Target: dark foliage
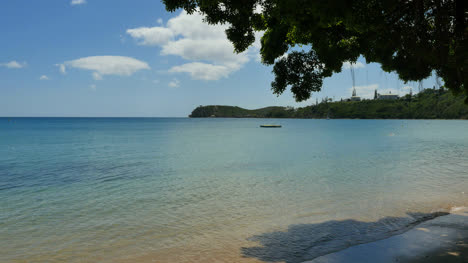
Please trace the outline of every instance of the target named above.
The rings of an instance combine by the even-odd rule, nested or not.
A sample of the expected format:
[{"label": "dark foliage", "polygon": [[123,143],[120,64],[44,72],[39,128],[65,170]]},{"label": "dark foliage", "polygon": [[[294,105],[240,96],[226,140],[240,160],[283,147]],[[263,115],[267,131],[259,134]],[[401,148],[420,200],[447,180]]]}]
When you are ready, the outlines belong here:
[{"label": "dark foliage", "polygon": [[[254,31],[265,31],[261,41],[261,49],[262,61],[266,64],[276,64],[274,71],[276,78],[273,84],[273,91],[279,95],[290,85],[297,101],[305,100],[310,97],[310,93],[320,90],[322,79],[329,76],[334,72],[340,72],[344,61],[356,61],[362,54],[368,63],[373,62],[380,63],[384,71],[396,72],[403,81],[416,81],[429,77],[433,70],[444,80],[445,86],[456,94],[468,93],[468,2],[464,0],[334,0],[324,1],[287,0],[163,0],[167,10],[174,11],[179,8],[185,9],[188,13],[199,12],[204,14],[208,23],[226,23],[230,25],[226,32],[236,51],[241,52],[247,49],[255,40]],[[313,52],[309,54],[302,52],[277,60],[292,47],[303,45],[312,48]],[[313,65],[324,65],[319,71]]]}]

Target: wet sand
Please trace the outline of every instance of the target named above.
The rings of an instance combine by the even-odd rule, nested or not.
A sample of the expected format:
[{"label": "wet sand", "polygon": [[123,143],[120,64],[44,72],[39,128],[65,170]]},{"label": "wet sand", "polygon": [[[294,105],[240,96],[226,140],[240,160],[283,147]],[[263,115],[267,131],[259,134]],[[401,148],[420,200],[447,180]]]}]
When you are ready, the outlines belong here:
[{"label": "wet sand", "polygon": [[433,219],[420,224],[407,232],[374,242],[354,246],[344,250],[319,257],[306,263],[340,263],[344,262],[348,263],[361,262],[397,262],[418,263],[422,262],[441,263],[468,263],[468,208],[458,208],[452,210],[450,214]]}]

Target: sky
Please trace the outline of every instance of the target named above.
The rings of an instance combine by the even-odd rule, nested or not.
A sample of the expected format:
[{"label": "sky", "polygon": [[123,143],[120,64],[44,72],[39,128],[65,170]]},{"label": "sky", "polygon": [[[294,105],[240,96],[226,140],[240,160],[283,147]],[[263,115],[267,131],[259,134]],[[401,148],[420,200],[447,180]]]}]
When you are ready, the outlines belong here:
[{"label": "sky", "polygon": [[[190,15],[181,10],[171,13],[167,12],[160,0],[141,0],[137,1],[119,0],[52,0],[44,1],[17,0],[13,1],[0,1],[0,110],[0,116],[12,117],[19,116],[122,117],[186,117],[198,105],[233,105],[251,109],[269,106],[287,106],[300,107],[310,105],[325,97],[337,99],[350,97],[353,87],[351,71],[348,63],[344,63],[342,72],[325,79],[321,92],[314,93],[308,101],[297,103],[289,91],[280,96],[273,95],[270,85],[274,78],[271,66],[263,65],[259,59],[259,54],[261,31],[257,35],[257,41],[244,53],[236,54],[224,33],[226,26],[204,24],[200,14]],[[418,83],[404,83],[393,74],[383,72],[377,63],[366,64],[365,59],[361,58],[354,64],[356,95],[366,98],[372,98],[376,88],[379,93],[407,94],[411,86],[415,94],[418,89]],[[432,77],[422,82],[424,87],[432,87],[436,80]]]}]

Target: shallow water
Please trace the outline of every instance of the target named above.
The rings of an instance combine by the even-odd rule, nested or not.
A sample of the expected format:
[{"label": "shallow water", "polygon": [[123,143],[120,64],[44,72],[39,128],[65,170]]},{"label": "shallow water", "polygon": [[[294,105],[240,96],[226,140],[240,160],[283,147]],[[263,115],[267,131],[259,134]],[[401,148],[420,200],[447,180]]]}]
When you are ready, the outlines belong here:
[{"label": "shallow water", "polygon": [[[468,206],[468,122],[439,120],[284,120],[240,119],[133,118],[0,118],[0,262],[7,262],[241,262],[300,262],[353,245],[387,237],[405,230],[417,222],[430,218],[432,212],[447,210],[454,206]],[[258,125],[272,122],[284,125],[282,129],[261,129]]]}]

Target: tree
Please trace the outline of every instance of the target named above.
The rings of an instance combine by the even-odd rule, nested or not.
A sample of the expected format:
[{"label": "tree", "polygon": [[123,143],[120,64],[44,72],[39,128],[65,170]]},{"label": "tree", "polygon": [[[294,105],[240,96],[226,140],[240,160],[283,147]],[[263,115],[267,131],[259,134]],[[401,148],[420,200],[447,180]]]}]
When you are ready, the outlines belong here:
[{"label": "tree", "polygon": [[374,99],[375,101],[378,97],[377,89],[375,89],[374,95]]},{"label": "tree", "polygon": [[[272,83],[272,89],[275,94],[282,94],[289,86],[297,101],[309,99],[312,92],[320,90],[324,79],[341,70],[343,63],[347,61],[354,62],[362,55],[368,63],[373,62],[380,63],[385,72],[396,72],[403,81],[417,81],[429,77],[434,70],[444,81],[445,87],[456,93],[468,92],[468,3],[464,0],[337,0],[321,1],[287,0],[163,0],[168,11],[174,11],[179,8],[185,9],[188,13],[199,12],[204,14],[207,22],[212,24],[226,23],[230,25],[226,32],[228,38],[233,44],[236,52],[245,51],[255,40],[255,31],[265,31],[261,40],[261,50],[262,62],[268,65],[276,64],[273,69],[276,78]],[[282,56],[289,51],[288,56]]]}]

